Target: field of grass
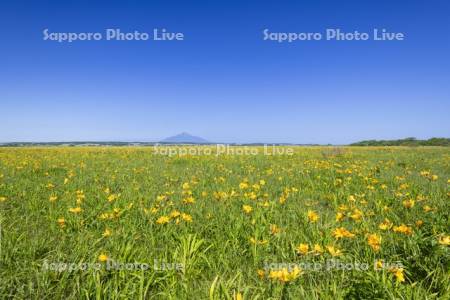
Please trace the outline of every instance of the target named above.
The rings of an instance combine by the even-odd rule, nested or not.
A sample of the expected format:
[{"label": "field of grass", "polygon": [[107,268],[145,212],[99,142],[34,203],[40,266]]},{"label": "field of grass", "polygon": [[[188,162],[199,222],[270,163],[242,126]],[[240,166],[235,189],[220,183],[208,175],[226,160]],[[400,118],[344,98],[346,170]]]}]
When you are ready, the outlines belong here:
[{"label": "field of grass", "polygon": [[450,247],[449,204],[450,148],[354,148],[296,147],[293,155],[228,155],[168,156],[154,153],[151,147],[56,147],[52,148],[0,148],[0,222],[1,226],[0,253],[0,298],[25,299],[348,299],[450,299],[449,261]]}]

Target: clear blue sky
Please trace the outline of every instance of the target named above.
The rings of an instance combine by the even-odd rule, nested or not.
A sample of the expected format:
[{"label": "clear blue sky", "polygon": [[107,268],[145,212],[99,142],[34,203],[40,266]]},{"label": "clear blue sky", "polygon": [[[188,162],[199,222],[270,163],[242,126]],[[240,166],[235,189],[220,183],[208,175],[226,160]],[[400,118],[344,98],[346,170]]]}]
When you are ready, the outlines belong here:
[{"label": "clear blue sky", "polygon": [[[400,1],[384,0],[360,1],[88,1],[38,1],[6,0],[0,4],[0,141],[138,140],[153,141],[184,131],[217,142],[253,142],[346,143],[364,139],[388,139],[414,136],[419,138],[450,137],[450,2],[446,0],[425,1],[421,0]],[[340,28],[345,31],[371,32],[374,27],[405,33],[406,41],[386,42],[367,41],[359,42],[313,41],[281,44],[263,40],[262,31],[265,27],[274,32],[322,32],[327,28]],[[155,27],[185,33],[185,40],[181,42],[132,41],[126,42],[103,41],[64,43],[44,41],[42,31],[46,28],[53,32],[102,32],[107,28],[151,32]]]}]

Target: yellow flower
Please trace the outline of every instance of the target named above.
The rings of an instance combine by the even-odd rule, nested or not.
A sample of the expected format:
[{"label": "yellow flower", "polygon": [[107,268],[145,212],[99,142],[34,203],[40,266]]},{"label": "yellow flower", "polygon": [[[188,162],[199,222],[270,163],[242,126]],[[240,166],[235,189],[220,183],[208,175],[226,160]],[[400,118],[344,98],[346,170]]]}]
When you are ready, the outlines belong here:
[{"label": "yellow flower", "polygon": [[375,265],[374,263],[375,270],[379,270],[383,268],[384,264],[382,260],[376,260]]},{"label": "yellow flower", "polygon": [[281,230],[280,229],[277,225],[273,224],[271,224],[270,227],[271,234],[274,235],[278,234]]},{"label": "yellow flower", "polygon": [[104,220],[110,218],[110,214],[108,213],[101,213],[99,216],[100,219]]},{"label": "yellow flower", "polygon": [[3,202],[7,200],[7,198],[2,196],[1,198],[0,196],[0,202]]},{"label": "yellow flower", "polygon": [[450,246],[450,236],[448,235],[446,236],[440,236],[439,239],[439,244],[447,246]]},{"label": "yellow flower", "polygon": [[343,213],[339,212],[336,214],[336,221],[339,222],[342,220],[345,216]]},{"label": "yellow flower", "polygon": [[82,211],[81,207],[76,207],[74,208],[69,208],[69,212],[76,213],[80,213]]},{"label": "yellow flower", "polygon": [[420,227],[424,224],[423,220],[417,220],[415,223],[417,227]]},{"label": "yellow flower", "polygon": [[319,255],[323,253],[323,249],[322,248],[319,244],[315,244],[313,248],[314,251],[316,255]]},{"label": "yellow flower", "polygon": [[105,254],[101,253],[103,254],[101,254],[98,256],[98,260],[101,262],[105,262],[109,260],[109,257]]},{"label": "yellow flower", "polygon": [[298,254],[305,255],[308,253],[309,249],[309,245],[307,244],[301,243],[296,249]]},{"label": "yellow flower", "polygon": [[188,214],[182,213],[181,216],[182,219],[187,222],[192,222],[192,216]]},{"label": "yellow flower", "polygon": [[390,272],[394,274],[395,277],[397,282],[404,282],[405,280],[404,273],[404,269],[402,268],[393,268],[389,270],[391,271]]},{"label": "yellow flower", "polygon": [[302,272],[301,268],[295,267],[291,272],[286,268],[284,268],[280,270],[276,270],[270,271],[269,275],[268,277],[273,280],[277,280],[282,283],[286,283],[294,280],[300,276]]},{"label": "yellow flower", "polygon": [[179,211],[175,210],[174,210],[170,213],[170,217],[172,218],[176,218],[179,217],[181,213]]},{"label": "yellow flower", "polygon": [[317,222],[318,218],[319,220],[319,215],[314,211],[310,210],[307,212],[307,216],[310,222]]},{"label": "yellow flower", "polygon": [[338,249],[333,246],[330,245],[326,247],[329,253],[334,257],[336,257],[342,255],[342,254],[341,250]]},{"label": "yellow flower", "polygon": [[77,190],[76,192],[76,196],[77,200],[81,201],[81,200],[85,199],[85,196],[83,191],[81,190]]},{"label": "yellow flower", "polygon": [[404,190],[408,188],[410,186],[408,184],[404,183],[405,184],[401,184],[399,187],[399,190]]},{"label": "yellow flower", "polygon": [[165,195],[158,195],[156,199],[156,201],[158,201],[159,202],[167,199],[167,196]]},{"label": "yellow flower", "polygon": [[258,269],[257,272],[258,277],[261,279],[263,279],[265,276],[265,271],[261,269]]},{"label": "yellow flower", "polygon": [[359,209],[354,209],[353,212],[350,217],[354,220],[357,221],[358,221],[362,218],[363,214]]},{"label": "yellow flower", "polygon": [[65,219],[63,218],[58,218],[57,223],[58,221],[58,223],[61,228],[65,227]]},{"label": "yellow flower", "polygon": [[355,237],[355,234],[352,233],[343,227],[340,227],[335,229],[332,234],[336,239],[343,238],[351,238]]},{"label": "yellow flower", "polygon": [[56,195],[52,195],[49,197],[49,201],[52,202],[56,201],[58,198]]},{"label": "yellow flower", "polygon": [[337,208],[341,211],[347,211],[348,209],[348,207],[347,206],[342,204],[343,205],[341,205]]},{"label": "yellow flower", "polygon": [[393,224],[387,219],[385,219],[379,226],[378,225],[379,229],[383,230],[387,230],[391,228]]},{"label": "yellow flower", "polygon": [[395,226],[393,227],[393,231],[398,233],[402,233],[406,235],[408,235],[412,234],[412,229],[411,227],[404,225],[406,224],[402,224],[399,226]]},{"label": "yellow flower", "polygon": [[239,292],[237,292],[235,296],[235,300],[243,300],[243,297],[241,293]]},{"label": "yellow flower", "polygon": [[186,183],[183,183],[182,188],[183,190],[187,190],[190,189],[190,184],[188,182],[184,182]]},{"label": "yellow flower", "polygon": [[182,203],[189,204],[195,203],[195,199],[191,196],[186,198],[182,201],[184,202]]},{"label": "yellow flower", "polygon": [[117,199],[119,197],[117,196],[118,195],[112,194],[108,196],[107,199],[110,203],[111,202]]},{"label": "yellow flower", "polygon": [[106,228],[102,235],[104,237],[108,237],[112,234],[111,230],[107,229]]},{"label": "yellow flower", "polygon": [[254,192],[248,192],[250,193],[245,193],[244,196],[251,199],[251,200],[255,200],[257,198],[257,194]]},{"label": "yellow flower", "polygon": [[375,252],[376,252],[380,250],[381,241],[381,237],[379,235],[375,234],[370,234],[367,239],[368,241],[369,247],[370,245]]},{"label": "yellow flower", "polygon": [[156,222],[158,224],[165,224],[169,222],[170,220],[170,218],[166,216],[162,216],[158,218]]},{"label": "yellow flower", "polygon": [[250,186],[249,185],[248,183],[244,181],[245,182],[241,182],[239,185],[239,188],[242,189],[246,189]]},{"label": "yellow flower", "polygon": [[414,207],[415,201],[411,199],[409,200],[404,200],[403,202],[403,206],[406,208],[410,208]]},{"label": "yellow flower", "polygon": [[428,212],[432,211],[432,208],[430,206],[426,205],[423,207],[424,212]]},{"label": "yellow flower", "polygon": [[247,214],[250,214],[252,212],[253,208],[251,206],[247,205],[243,205],[242,207],[243,211]]},{"label": "yellow flower", "polygon": [[436,175],[432,175],[431,178],[431,180],[436,181],[438,178],[438,176]]},{"label": "yellow flower", "polygon": [[268,243],[268,241],[266,240],[256,240],[253,236],[252,238],[251,236],[250,241],[253,244],[260,245],[264,245]]},{"label": "yellow flower", "polygon": [[428,171],[422,171],[421,170],[420,175],[424,177],[428,177],[430,174],[430,172]]}]

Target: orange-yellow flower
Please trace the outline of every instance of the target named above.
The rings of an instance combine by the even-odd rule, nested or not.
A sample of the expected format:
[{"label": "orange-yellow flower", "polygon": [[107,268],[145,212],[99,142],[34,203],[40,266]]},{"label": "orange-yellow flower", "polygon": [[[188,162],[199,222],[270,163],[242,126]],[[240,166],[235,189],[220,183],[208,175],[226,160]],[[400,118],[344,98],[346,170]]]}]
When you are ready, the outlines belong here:
[{"label": "orange-yellow flower", "polygon": [[393,229],[394,232],[401,233],[407,235],[413,234],[412,233],[412,228],[408,226],[404,225],[406,224],[402,224],[399,226],[394,226]]},{"label": "orange-yellow flower", "polygon": [[281,230],[280,229],[277,225],[273,224],[271,224],[270,227],[271,234],[274,235],[278,234]]},{"label": "orange-yellow flower", "polygon": [[353,220],[358,221],[362,218],[363,214],[361,210],[358,209],[354,209],[352,214],[350,216]]},{"label": "orange-yellow flower", "polygon": [[450,236],[448,235],[444,236],[440,236],[438,241],[439,243],[439,244],[447,246],[450,246]]},{"label": "orange-yellow flower", "polygon": [[192,216],[188,214],[184,213],[182,213],[181,216],[182,219],[187,222],[192,222]]},{"label": "orange-yellow flower", "polygon": [[167,216],[162,216],[160,217],[156,220],[157,225],[158,224],[162,224],[160,225],[168,223],[170,220],[171,219]]},{"label": "orange-yellow flower", "polygon": [[390,272],[394,274],[395,277],[397,282],[403,282],[405,281],[404,270],[403,268],[394,268],[390,269]]},{"label": "orange-yellow flower", "polygon": [[336,239],[345,238],[351,238],[355,237],[355,234],[352,233],[343,227],[340,227],[335,229],[332,234]]},{"label": "orange-yellow flower", "polygon": [[314,211],[310,210],[307,212],[307,216],[310,222],[317,222],[319,218],[319,215]]},{"label": "orange-yellow flower", "polygon": [[424,212],[428,212],[432,211],[432,208],[430,206],[426,205],[423,207]]},{"label": "orange-yellow flower", "polygon": [[302,243],[298,245],[296,249],[297,253],[302,255],[306,255],[308,253],[309,249],[309,245],[307,244]]},{"label": "orange-yellow flower", "polygon": [[264,245],[268,243],[268,241],[266,240],[257,240],[253,237],[251,237],[250,240],[251,243],[257,245]]},{"label": "orange-yellow flower", "polygon": [[61,228],[65,227],[65,219],[63,218],[58,218],[57,223],[58,221],[58,223]]},{"label": "orange-yellow flower", "polygon": [[277,280],[282,283],[286,283],[294,280],[299,277],[302,273],[301,269],[297,267],[296,267],[291,271],[290,271],[286,268],[284,268],[280,270],[276,270],[270,271],[269,275],[268,277],[273,280]]},{"label": "orange-yellow flower", "polygon": [[313,248],[315,254],[318,255],[322,254],[323,253],[323,249],[322,248],[319,244],[315,244]]},{"label": "orange-yellow flower", "polygon": [[329,253],[334,257],[336,257],[342,255],[342,254],[341,250],[338,249],[333,246],[330,245],[326,247]]},{"label": "orange-yellow flower", "polygon": [[105,262],[109,260],[109,257],[105,254],[101,253],[103,254],[101,254],[98,256],[98,260],[101,262]]},{"label": "orange-yellow flower", "polygon": [[180,216],[181,214],[179,211],[175,210],[174,210],[170,213],[170,217],[172,218],[176,218]]},{"label": "orange-yellow flower", "polygon": [[253,208],[249,205],[243,205],[242,207],[243,211],[247,214],[250,214],[252,212]]},{"label": "orange-yellow flower", "polygon": [[74,208],[69,208],[69,212],[76,213],[80,213],[82,211],[81,207],[76,207]]},{"label": "orange-yellow flower", "polygon": [[367,239],[369,246],[371,246],[374,251],[376,252],[380,250],[381,242],[381,237],[379,235],[375,234],[370,234],[367,238]]},{"label": "orange-yellow flower", "polygon": [[404,200],[403,202],[403,206],[406,208],[410,208],[414,207],[415,203],[415,201],[411,199],[409,200]]},{"label": "orange-yellow flower", "polygon": [[195,203],[195,201],[194,197],[190,196],[188,197],[184,199],[183,198],[183,203],[187,204],[191,204]]},{"label": "orange-yellow flower", "polygon": [[265,277],[265,271],[261,269],[258,269],[257,272],[259,278],[262,279]]},{"label": "orange-yellow flower", "polygon": [[343,218],[344,220],[345,215],[341,212],[339,212],[337,213],[335,218],[337,222],[340,222]]},{"label": "orange-yellow flower", "polygon": [[391,228],[393,226],[392,222],[387,219],[386,219],[378,226],[379,228],[379,229],[383,230],[387,230]]}]

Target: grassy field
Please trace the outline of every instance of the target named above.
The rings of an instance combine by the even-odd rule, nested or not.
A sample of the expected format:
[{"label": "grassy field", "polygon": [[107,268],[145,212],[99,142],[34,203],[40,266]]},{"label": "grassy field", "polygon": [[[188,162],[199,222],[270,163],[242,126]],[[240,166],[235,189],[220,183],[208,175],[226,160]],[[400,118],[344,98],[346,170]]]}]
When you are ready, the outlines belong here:
[{"label": "grassy field", "polygon": [[0,298],[36,299],[367,299],[450,299],[449,261],[450,247],[449,204],[450,148],[350,148],[296,147],[293,155],[264,155],[259,147],[257,155],[192,155],[184,156],[155,154],[152,148],[137,147],[0,148],[0,205],[1,213]]}]

